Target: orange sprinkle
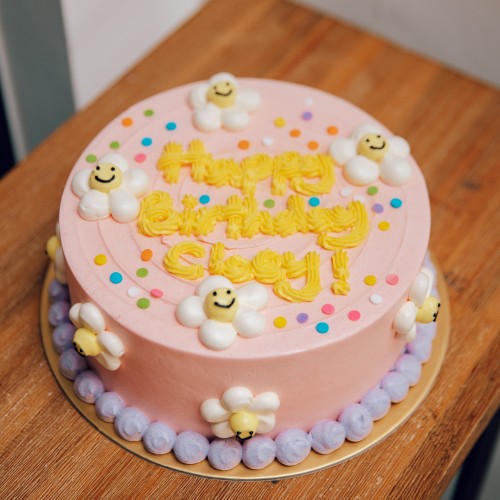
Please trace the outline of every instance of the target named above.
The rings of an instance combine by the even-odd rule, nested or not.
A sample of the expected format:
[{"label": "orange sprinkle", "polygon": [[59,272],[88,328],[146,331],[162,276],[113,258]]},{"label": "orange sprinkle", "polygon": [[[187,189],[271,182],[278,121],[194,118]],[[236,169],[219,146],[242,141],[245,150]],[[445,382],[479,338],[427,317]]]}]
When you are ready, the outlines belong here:
[{"label": "orange sprinkle", "polygon": [[141,259],[144,261],[149,261],[153,257],[153,253],[151,249],[146,249],[141,252]]},{"label": "orange sprinkle", "polygon": [[319,146],[317,142],[315,141],[310,141],[309,143],[308,141],[307,147],[311,150],[316,150]]},{"label": "orange sprinkle", "polygon": [[123,119],[121,123],[122,123],[123,126],[127,127],[132,125],[133,124],[133,120],[129,117],[127,117]]},{"label": "orange sprinkle", "polygon": [[290,132],[290,136],[293,137],[299,137],[301,135],[301,131],[297,129],[292,129]]},{"label": "orange sprinkle", "polygon": [[338,132],[338,128],[336,126],[330,125],[332,126],[328,126],[326,130],[329,135],[336,135]]},{"label": "orange sprinkle", "polygon": [[240,149],[245,150],[249,148],[250,146],[250,144],[248,140],[241,140],[240,142],[239,140],[238,146]]}]

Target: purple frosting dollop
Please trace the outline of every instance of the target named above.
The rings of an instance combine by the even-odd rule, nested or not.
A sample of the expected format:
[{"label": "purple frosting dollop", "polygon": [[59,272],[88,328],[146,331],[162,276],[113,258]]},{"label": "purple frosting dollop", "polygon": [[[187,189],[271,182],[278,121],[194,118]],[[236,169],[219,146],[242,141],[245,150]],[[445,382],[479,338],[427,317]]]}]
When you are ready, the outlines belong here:
[{"label": "purple frosting dollop", "polygon": [[69,291],[67,286],[62,284],[56,280],[52,280],[48,287],[48,293],[49,301],[52,303],[59,301],[69,302]]},{"label": "purple frosting dollop", "polygon": [[155,422],[150,424],[143,436],[143,443],[146,450],[154,454],[165,454],[170,452],[174,445],[177,435],[175,431],[168,425],[162,422]]},{"label": "purple frosting dollop", "polygon": [[408,381],[410,386],[416,385],[420,379],[421,376],[422,366],[419,360],[415,355],[411,354],[403,354],[398,360],[395,367],[396,371],[400,373],[406,377]]},{"label": "purple frosting dollop", "polygon": [[180,462],[187,464],[194,464],[203,460],[207,457],[209,449],[209,441],[205,436],[193,431],[184,431],[179,434],[174,444],[173,450],[176,457]]},{"label": "purple frosting dollop", "polygon": [[147,429],[150,423],[149,418],[140,410],[134,407],[126,407],[116,416],[114,423],[114,427],[119,436],[128,441],[140,441]]},{"label": "purple frosting dollop", "polygon": [[104,392],[104,385],[98,375],[91,371],[87,370],[80,373],[76,378],[74,382],[74,391],[78,398],[87,403],[94,404],[99,396],[101,396]]},{"label": "purple frosting dollop", "polygon": [[276,457],[281,464],[289,466],[295,465],[303,461],[308,455],[311,449],[311,438],[307,433],[299,429],[288,429],[279,433],[275,439],[276,449]]},{"label": "purple frosting dollop", "polygon": [[126,407],[125,403],[121,396],[115,392],[105,392],[98,397],[95,404],[96,408],[96,413],[99,418],[104,421],[112,423],[120,412]]},{"label": "purple frosting dollop", "polygon": [[59,369],[62,375],[70,380],[75,380],[78,374],[88,369],[88,363],[85,357],[80,355],[72,348],[67,348],[61,355],[59,359]]},{"label": "purple frosting dollop", "polygon": [[378,420],[382,418],[388,413],[391,406],[391,400],[389,396],[386,391],[379,387],[375,387],[367,392],[361,401],[361,404],[368,410],[372,417],[374,421]]},{"label": "purple frosting dollop", "polygon": [[218,470],[229,470],[234,468],[241,462],[242,454],[242,446],[235,438],[223,439],[215,438],[210,444],[207,457],[211,466]]},{"label": "purple frosting dollop", "polygon": [[63,322],[69,322],[69,314],[70,306],[69,302],[63,301],[57,301],[52,304],[49,309],[48,316],[48,320],[51,326],[55,327]]},{"label": "purple frosting dollop", "polygon": [[373,420],[369,411],[361,404],[357,403],[358,404],[352,404],[346,407],[341,413],[338,420],[345,427],[346,433],[346,438],[350,441],[356,442],[361,440],[368,436],[372,430],[373,426]]},{"label": "purple frosting dollop", "polygon": [[276,444],[272,439],[266,436],[256,436],[244,442],[242,452],[242,461],[248,468],[256,470],[261,469],[271,464],[276,456]]},{"label": "purple frosting dollop", "polygon": [[321,454],[328,454],[339,448],[345,442],[346,432],[344,426],[337,421],[329,420],[325,420],[316,423],[312,428],[309,433],[311,440],[313,450]]},{"label": "purple frosting dollop", "polygon": [[405,399],[408,393],[409,389],[409,382],[407,378],[399,372],[393,371],[385,375],[381,381],[382,387],[387,393],[393,403],[398,403]]},{"label": "purple frosting dollop", "polygon": [[65,350],[72,347],[73,338],[76,330],[75,326],[73,324],[66,322],[62,322],[55,327],[52,334],[52,344],[56,353],[61,354]]}]

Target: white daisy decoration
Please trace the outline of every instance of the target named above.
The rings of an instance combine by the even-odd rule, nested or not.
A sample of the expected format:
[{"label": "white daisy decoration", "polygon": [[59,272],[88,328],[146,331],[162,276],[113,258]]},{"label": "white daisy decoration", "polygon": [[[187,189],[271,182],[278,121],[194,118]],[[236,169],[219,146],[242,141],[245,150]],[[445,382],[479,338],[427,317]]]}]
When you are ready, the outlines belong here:
[{"label": "white daisy decoration", "polygon": [[243,337],[255,337],[261,335],[265,328],[265,317],[259,311],[266,306],[269,298],[268,291],[263,285],[252,282],[235,289],[234,285],[225,277],[216,275],[207,278],[198,285],[195,295],[182,300],[176,307],[176,317],[181,324],[190,328],[199,328],[199,338],[204,345],[215,350],[225,350],[233,344],[238,334]]},{"label": "white daisy decoration", "polygon": [[56,280],[63,284],[67,284],[67,279],[65,267],[66,266],[65,261],[64,255],[61,244],[60,231],[60,226],[58,222],[56,225],[56,234],[51,237],[47,242],[46,247],[46,252],[51,261],[53,261],[55,276]]},{"label": "white daisy decoration", "polygon": [[189,104],[194,109],[193,120],[195,127],[201,131],[208,132],[223,128],[233,131],[243,130],[249,125],[250,119],[249,114],[258,110],[261,104],[261,96],[259,92],[249,89],[240,89],[237,80],[231,73],[217,73],[206,82],[195,86],[189,94]]},{"label": "white daisy decoration", "polygon": [[203,402],[200,409],[201,414],[203,419],[211,424],[213,434],[220,438],[228,438],[234,436],[242,440],[249,439],[255,435],[270,432],[275,426],[275,413],[281,404],[278,395],[273,392],[265,392],[254,397],[252,393],[248,388],[236,386],[229,389],[224,392],[220,400],[216,399],[210,399]]},{"label": "white daisy decoration", "polygon": [[78,210],[79,215],[86,220],[93,220],[106,218],[111,215],[116,221],[123,223],[131,222],[139,216],[140,204],[138,198],[145,194],[149,186],[149,177],[145,172],[139,169],[130,169],[127,160],[119,154],[111,153],[100,158],[94,169],[84,168],[74,175],[71,186],[73,191],[80,199]]},{"label": "white daisy decoration", "polygon": [[411,168],[408,159],[410,152],[410,145],[404,138],[397,136],[385,137],[377,125],[369,123],[357,126],[352,132],[350,138],[337,138],[332,141],[329,149],[329,153],[337,163],[344,166],[344,176],[352,184],[359,186],[364,186],[374,182],[379,178],[387,184],[394,186],[400,186],[409,181],[411,174]]},{"label": "white daisy decoration", "polygon": [[76,303],[71,308],[69,312],[70,319],[77,328],[73,338],[73,344],[77,352],[83,356],[95,356],[98,362],[107,369],[113,371],[118,369],[121,364],[120,358],[124,355],[125,351],[124,345],[117,335],[105,329],[105,320],[99,309],[91,303]]},{"label": "white daisy decoration", "polygon": [[416,323],[429,323],[437,320],[440,306],[438,299],[430,294],[433,284],[434,276],[430,269],[423,267],[413,282],[409,292],[409,300],[404,303],[398,311],[393,322],[393,328],[400,339],[408,342],[414,340],[416,336]]}]

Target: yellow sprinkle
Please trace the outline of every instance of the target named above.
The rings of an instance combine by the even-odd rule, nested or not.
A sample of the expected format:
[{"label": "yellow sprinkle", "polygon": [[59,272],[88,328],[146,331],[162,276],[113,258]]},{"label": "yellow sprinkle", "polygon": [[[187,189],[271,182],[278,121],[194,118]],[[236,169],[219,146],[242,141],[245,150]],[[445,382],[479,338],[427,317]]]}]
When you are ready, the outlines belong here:
[{"label": "yellow sprinkle", "polygon": [[280,127],[280,128],[285,126],[286,123],[284,119],[285,118],[279,117],[274,120],[274,124],[276,127]]},{"label": "yellow sprinkle", "polygon": [[107,263],[107,257],[103,254],[98,254],[94,259],[94,263],[99,266],[101,266]]},{"label": "yellow sprinkle", "polygon": [[372,286],[376,284],[377,280],[375,276],[373,275],[369,275],[364,278],[364,283],[369,286]]},{"label": "yellow sprinkle", "polygon": [[378,227],[381,231],[385,231],[389,230],[390,226],[389,222],[385,221],[378,223]]},{"label": "yellow sprinkle", "polygon": [[275,318],[274,323],[275,327],[280,328],[282,328],[286,326],[287,322],[285,318],[280,316],[280,317]]}]

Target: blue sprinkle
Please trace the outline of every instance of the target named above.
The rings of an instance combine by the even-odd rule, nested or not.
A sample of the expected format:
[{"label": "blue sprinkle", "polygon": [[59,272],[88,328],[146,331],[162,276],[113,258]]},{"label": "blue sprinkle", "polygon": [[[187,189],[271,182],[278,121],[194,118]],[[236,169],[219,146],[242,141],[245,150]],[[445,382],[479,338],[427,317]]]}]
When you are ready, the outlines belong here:
[{"label": "blue sprinkle", "polygon": [[166,129],[170,131],[172,131],[176,130],[177,126],[178,125],[174,122],[168,122],[166,125]]},{"label": "blue sprinkle", "polygon": [[153,142],[151,138],[147,137],[146,137],[142,139],[141,144],[144,146],[150,146],[152,143]]},{"label": "blue sprinkle", "polygon": [[401,207],[403,203],[401,199],[397,198],[393,198],[390,202],[390,205],[394,208],[399,208]]},{"label": "blue sprinkle", "polygon": [[123,280],[123,276],[118,272],[111,273],[109,280],[110,278],[111,283],[116,284],[118,284],[122,282]]},{"label": "blue sprinkle", "polygon": [[329,327],[327,323],[323,322],[319,322],[316,326],[316,329],[318,333],[323,334],[327,333],[329,331]]},{"label": "blue sprinkle", "polygon": [[199,202],[202,204],[206,204],[210,202],[210,196],[205,194],[199,197]]},{"label": "blue sprinkle", "polygon": [[309,205],[313,207],[316,207],[320,205],[320,201],[319,198],[315,197],[313,197],[309,199]]}]

